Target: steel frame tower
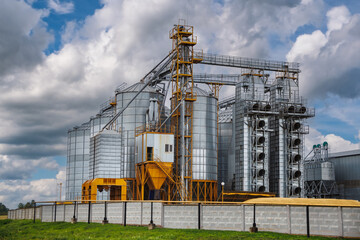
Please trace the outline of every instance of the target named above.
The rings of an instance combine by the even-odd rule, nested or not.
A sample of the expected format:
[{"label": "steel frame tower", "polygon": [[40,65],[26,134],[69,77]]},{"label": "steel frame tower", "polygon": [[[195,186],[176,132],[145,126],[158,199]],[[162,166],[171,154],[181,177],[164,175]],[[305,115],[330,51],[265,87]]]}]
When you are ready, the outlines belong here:
[{"label": "steel frame tower", "polygon": [[172,116],[171,120],[171,124],[174,130],[175,144],[175,173],[179,196],[182,201],[188,201],[192,200],[192,159],[193,139],[192,135],[193,109],[193,102],[196,101],[196,97],[193,92],[194,83],[193,82],[193,71],[194,55],[193,46],[196,45],[196,37],[193,36],[193,26],[185,25],[185,21],[179,21],[179,24],[174,26],[169,35],[170,39],[172,39],[172,49],[176,54],[173,59],[171,68],[173,71],[171,78],[172,86],[172,91],[171,106],[172,110],[177,109]]},{"label": "steel frame tower", "polygon": [[313,150],[314,154],[311,159],[305,160],[304,164],[305,172],[305,179],[304,183],[305,197],[312,198],[337,198],[340,196],[337,185],[335,180],[335,176],[334,167],[332,163],[328,161],[328,143],[324,141],[323,145],[318,144],[313,146]]}]

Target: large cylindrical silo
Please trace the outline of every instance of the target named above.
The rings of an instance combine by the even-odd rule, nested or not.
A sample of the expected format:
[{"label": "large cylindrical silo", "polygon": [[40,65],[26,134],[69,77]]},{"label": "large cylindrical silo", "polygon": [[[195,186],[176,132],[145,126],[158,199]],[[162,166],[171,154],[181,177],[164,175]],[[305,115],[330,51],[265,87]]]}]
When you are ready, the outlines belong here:
[{"label": "large cylindrical silo", "polygon": [[70,200],[81,199],[81,195],[82,183],[88,179],[89,153],[90,124],[90,121],[74,128],[68,131],[67,151],[66,184],[66,194],[65,199]]},{"label": "large cylindrical silo", "polygon": [[193,91],[196,96],[196,100],[193,105],[193,151],[192,170],[193,168],[192,176],[193,180],[208,180],[217,181],[217,146],[217,99],[200,88],[194,87]]},{"label": "large cylindrical silo", "polygon": [[[146,114],[149,108],[150,103],[150,99],[157,99],[161,102],[163,98],[163,94],[159,92],[154,88],[148,85],[136,98],[129,106],[119,117],[116,122],[116,128],[121,134],[123,138],[122,143],[123,151],[123,165],[122,178],[135,178],[135,129],[146,124]],[[138,92],[144,85],[144,82],[139,82],[123,90],[116,90],[116,112],[119,112]]]},{"label": "large cylindrical silo", "polygon": [[[218,142],[219,140],[218,149],[218,183],[225,182],[224,190],[235,190],[235,181],[234,177],[235,171],[235,140],[234,127],[233,114],[233,110],[232,108],[223,110],[219,113],[219,135]],[[219,191],[222,189],[218,189]]]}]

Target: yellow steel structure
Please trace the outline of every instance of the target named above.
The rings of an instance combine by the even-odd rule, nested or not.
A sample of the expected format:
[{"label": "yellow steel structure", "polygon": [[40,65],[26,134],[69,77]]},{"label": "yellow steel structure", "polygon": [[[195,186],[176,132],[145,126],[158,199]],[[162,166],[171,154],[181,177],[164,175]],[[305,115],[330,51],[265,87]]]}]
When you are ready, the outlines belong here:
[{"label": "yellow steel structure", "polygon": [[104,189],[106,191],[110,191],[110,200],[125,200],[134,199],[133,193],[134,193],[134,186],[134,182],[133,184],[134,179],[125,178],[119,179],[121,178],[98,178],[94,179],[88,180],[82,184],[82,202],[86,204],[87,200],[96,201],[97,199],[97,193],[98,189],[101,193]]},{"label": "yellow steel structure", "polygon": [[301,198],[283,198],[276,197],[272,198],[257,198],[248,200],[242,203],[247,204],[269,205],[285,205],[304,206],[308,205],[309,206],[336,206],[341,207],[339,206],[346,207],[360,207],[360,202],[356,200],[334,199],[323,199]]},{"label": "yellow steel structure", "polygon": [[112,195],[117,197],[114,198],[120,198],[118,199],[113,199],[116,200],[126,200],[127,184],[125,180],[124,179],[106,178],[98,178],[94,179],[88,180],[82,184],[82,201],[86,203],[86,200],[93,200],[91,201],[97,200],[97,191],[103,191],[101,190],[109,191],[110,189],[110,194],[114,194]]},{"label": "yellow steel structure", "polygon": [[192,200],[195,201],[205,201],[203,202],[212,201],[216,201],[218,193],[217,192],[217,181],[205,180],[192,180],[193,198]]},{"label": "yellow steel structure", "polygon": [[196,101],[196,97],[193,91],[193,71],[194,55],[193,46],[196,45],[196,37],[193,36],[193,26],[185,25],[185,21],[180,20],[178,25],[175,25],[173,29],[170,32],[169,36],[172,41],[172,48],[176,55],[172,62],[173,73],[171,77],[172,85],[172,89],[171,108],[174,109],[181,103],[180,107],[174,113],[172,116],[171,121],[174,131],[175,143],[175,167],[176,183],[180,200],[185,201],[192,200],[192,161],[193,139],[192,135],[193,111],[193,102]]},{"label": "yellow steel structure", "polygon": [[154,200],[165,200],[169,201],[173,199],[173,190],[175,185],[175,181],[173,179],[173,162],[165,162],[161,161],[158,157],[154,156],[153,150],[152,148],[152,152],[148,152],[148,148],[143,146],[147,144],[147,134],[173,135],[168,128],[164,127],[157,130],[151,126],[147,125],[137,127],[135,133],[137,137],[141,136],[142,141],[141,146],[142,149],[145,149],[145,154],[139,153],[141,157],[142,155],[140,162],[136,164],[135,172],[136,178],[136,200],[146,200],[146,194],[148,194],[150,190],[154,190],[160,194],[154,198],[160,198]]},{"label": "yellow steel structure", "polygon": [[173,167],[173,163],[167,162],[162,162],[158,160],[148,161],[136,164],[136,198],[138,200],[145,200],[145,193],[147,193],[147,190],[154,190],[158,191],[160,195],[158,200],[166,200],[170,201],[172,197],[172,190],[175,183],[172,176]]}]

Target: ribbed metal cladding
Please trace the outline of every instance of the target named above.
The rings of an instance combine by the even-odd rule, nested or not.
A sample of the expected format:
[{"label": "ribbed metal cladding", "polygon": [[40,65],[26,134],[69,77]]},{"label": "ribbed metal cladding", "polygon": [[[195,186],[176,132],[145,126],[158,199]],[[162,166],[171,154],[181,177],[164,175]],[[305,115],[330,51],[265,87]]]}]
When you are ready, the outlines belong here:
[{"label": "ribbed metal cladding", "polygon": [[121,135],[117,132],[113,130],[104,130],[104,131],[95,135],[95,136],[90,138],[90,156],[89,173],[90,179],[101,178],[120,178],[122,169],[122,160]]},{"label": "ribbed metal cladding", "polygon": [[[117,120],[116,123],[116,128],[121,134],[123,138],[122,144],[123,150],[123,168],[121,178],[135,178],[135,128],[146,124],[146,113],[149,108],[150,103],[150,99],[155,98],[161,102],[163,98],[163,94],[157,92],[155,88],[148,86],[143,90]],[[116,90],[116,102],[117,100],[116,110],[117,112],[121,110],[137,93],[145,83],[139,82],[123,90]]]},{"label": "ribbed metal cladding", "polygon": [[111,118],[113,114],[113,108],[109,107],[108,109],[101,112],[94,117],[91,117],[89,122],[85,123],[78,127],[74,127],[73,129],[68,131],[67,163],[66,172],[66,194],[65,199],[68,200],[80,199],[81,197],[82,184],[87,180],[89,180],[89,159],[90,138],[98,133],[102,128]]},{"label": "ribbed metal cladding", "polygon": [[81,197],[81,189],[82,183],[88,179],[89,150],[90,124],[90,122],[85,123],[78,127],[74,127],[73,129],[68,131],[67,150],[66,180],[66,192],[65,197],[67,200],[80,199]]},{"label": "ribbed metal cladding", "polygon": [[[234,153],[235,143],[234,125],[233,116],[233,108],[229,108],[231,109],[221,110],[219,114],[219,143],[218,148],[219,146],[218,153],[218,182],[219,184],[223,182],[225,183],[224,190],[235,190],[235,181],[234,177],[235,171],[235,151]],[[218,188],[219,192],[222,188]]]},{"label": "ribbed metal cladding", "polygon": [[[299,97],[299,88],[293,79],[283,77],[275,79],[270,89],[270,93],[271,101],[280,114],[272,117],[270,122],[271,128],[274,130],[271,134],[271,157],[270,166],[271,170],[270,187],[270,192],[276,192],[279,197],[300,197],[304,195],[303,184],[303,163],[302,159],[303,155],[304,135],[306,133],[304,130],[304,117],[300,116],[306,112],[306,108]],[[298,155],[298,160],[294,157]],[[300,108],[305,108],[305,111],[304,111]]]},{"label": "ribbed metal cladding", "polygon": [[195,180],[217,180],[217,140],[217,99],[198,87],[194,87],[193,91],[197,98],[193,106],[193,143],[192,178]]},{"label": "ribbed metal cladding", "polygon": [[271,110],[271,105],[268,97],[264,93],[264,80],[259,76],[251,74],[244,74],[241,81],[236,85],[235,106],[235,179],[235,189],[238,191],[251,191],[260,192],[269,191],[269,136],[268,132],[269,124],[268,117]]}]

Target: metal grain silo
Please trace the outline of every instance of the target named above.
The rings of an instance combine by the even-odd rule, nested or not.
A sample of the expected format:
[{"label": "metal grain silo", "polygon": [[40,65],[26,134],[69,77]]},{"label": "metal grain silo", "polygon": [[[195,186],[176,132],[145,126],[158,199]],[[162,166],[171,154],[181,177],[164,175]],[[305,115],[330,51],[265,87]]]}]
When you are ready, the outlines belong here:
[{"label": "metal grain silo", "polygon": [[212,95],[210,95],[205,91],[197,87],[194,87],[193,91],[196,96],[196,100],[193,105],[193,145],[192,176],[193,180],[212,180],[217,181],[217,132],[217,99]]},{"label": "metal grain silo", "polygon": [[[154,88],[148,85],[136,98],[129,106],[119,117],[116,122],[116,128],[121,134],[123,138],[122,144],[123,150],[123,169],[121,178],[135,178],[135,129],[146,124],[146,114],[149,108],[150,104],[150,99],[157,99],[161,102],[163,98],[163,94],[159,92]],[[123,90],[119,89],[116,90],[116,112],[119,112],[138,92],[142,88],[144,84],[143,82],[139,82]]]},{"label": "metal grain silo", "polygon": [[88,180],[89,152],[90,125],[90,122],[87,122],[68,131],[67,152],[66,178],[66,199],[68,200],[81,199],[81,186],[84,181]]},{"label": "metal grain silo", "polygon": [[[227,190],[235,190],[235,176],[234,178],[235,170],[235,137],[234,130],[235,126],[233,119],[233,108],[221,110],[219,114],[219,137],[218,139],[219,143],[218,148],[219,146],[218,153],[218,183],[225,182],[224,189]],[[218,189],[219,191],[222,189]]]}]

